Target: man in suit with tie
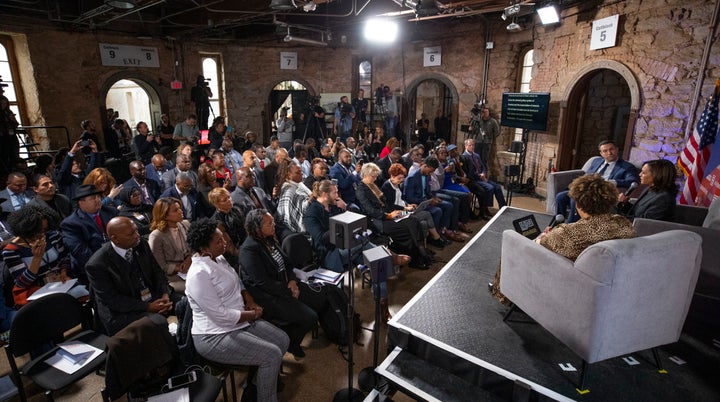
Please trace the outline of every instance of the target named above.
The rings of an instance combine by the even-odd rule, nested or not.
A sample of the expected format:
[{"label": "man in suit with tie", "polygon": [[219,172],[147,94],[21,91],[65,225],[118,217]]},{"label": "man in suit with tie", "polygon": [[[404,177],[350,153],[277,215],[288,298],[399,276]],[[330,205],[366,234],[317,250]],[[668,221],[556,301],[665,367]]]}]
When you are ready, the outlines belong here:
[{"label": "man in suit with tie", "polygon": [[250,150],[245,150],[242,155],[243,159],[243,167],[249,168],[255,180],[255,186],[256,186],[262,189],[266,188],[265,182],[265,178],[263,172],[258,169],[256,165],[257,160],[257,156],[254,151]]},{"label": "man in suit with tie", "polygon": [[256,186],[255,178],[250,167],[245,166],[237,170],[236,174],[237,180],[237,184],[236,188],[231,195],[233,205],[238,205],[245,215],[252,209],[265,209],[274,214],[276,208],[270,199],[262,188]]},{"label": "man in suit with tie", "polygon": [[6,199],[1,206],[3,211],[7,214],[20,209],[34,198],[34,192],[27,189],[27,178],[23,173],[17,172],[11,172],[8,176],[6,182],[7,186],[4,190],[0,191],[0,198]]},{"label": "man in suit with tie", "polygon": [[484,191],[485,197],[483,204],[484,207],[482,213],[486,218],[492,215],[488,208],[493,205],[493,195],[497,202],[500,209],[507,204],[500,185],[487,177],[487,166],[480,155],[474,151],[476,144],[473,139],[469,138],[464,141],[465,150],[461,156],[462,167],[470,180],[478,184]]},{"label": "man in suit with tie", "polygon": [[361,180],[360,175],[360,171],[362,164],[352,165],[352,157],[350,153],[347,149],[342,149],[338,155],[338,161],[330,169],[329,174],[331,178],[336,180],[339,194],[351,210],[360,210],[355,204],[356,198],[355,192],[358,184]]},{"label": "man in suit with tie", "polygon": [[[607,140],[599,143],[599,151],[601,158],[596,158],[590,165],[585,174],[600,174],[604,178],[612,182],[619,188],[625,188],[629,187],[631,183],[639,181],[638,169],[632,164],[619,158],[619,150],[613,141]],[[575,208],[575,202],[570,198],[567,190],[557,193],[555,202],[556,208],[555,214],[561,214],[567,217],[566,222],[571,223],[580,219]]]},{"label": "man in suit with tie", "polygon": [[129,164],[130,173],[132,177],[122,184],[124,188],[129,190],[133,188],[139,188],[143,205],[144,204],[153,205],[160,195],[160,188],[159,184],[152,180],[147,180],[146,173],[146,167],[140,160],[134,160]]},{"label": "man in suit with tie", "polygon": [[170,188],[174,185],[176,176],[181,172],[188,172],[192,178],[193,182],[193,187],[197,187],[197,182],[198,177],[196,172],[192,170],[192,163],[190,158],[187,155],[181,154],[176,157],[176,164],[175,168],[165,171],[162,176],[163,185],[165,189]]},{"label": "man in suit with tie", "polygon": [[90,257],[108,240],[106,229],[108,222],[114,217],[118,215],[117,209],[109,206],[103,206],[101,192],[93,184],[85,184],[78,187],[73,201],[77,202],[78,208],[60,223],[60,228],[65,244],[70,249],[71,259],[71,268],[76,278],[83,284],[87,285],[88,281],[85,270],[85,266]]},{"label": "man in suit with tie", "polygon": [[107,233],[110,240],[94,253],[88,262],[86,268],[96,306],[100,320],[107,334],[113,335],[131,323],[146,316],[157,324],[168,324],[165,317],[172,311],[173,303],[170,298],[171,291],[164,273],[153,256],[147,241],[141,239],[135,223],[127,217],[115,217],[107,223]]},{"label": "man in suit with tie", "polygon": [[176,182],[174,186],[165,190],[161,196],[161,198],[167,197],[176,198],[181,201],[184,217],[187,221],[192,221],[204,216],[203,208],[198,208],[197,199],[197,191],[193,188],[191,176],[186,172],[180,172],[176,177]]},{"label": "man in suit with tie", "polygon": [[146,165],[146,176],[147,180],[155,181],[158,185],[161,191],[166,190],[162,177],[165,172],[172,169],[171,165],[167,161],[164,155],[159,153],[154,155],[151,159],[151,163]]}]

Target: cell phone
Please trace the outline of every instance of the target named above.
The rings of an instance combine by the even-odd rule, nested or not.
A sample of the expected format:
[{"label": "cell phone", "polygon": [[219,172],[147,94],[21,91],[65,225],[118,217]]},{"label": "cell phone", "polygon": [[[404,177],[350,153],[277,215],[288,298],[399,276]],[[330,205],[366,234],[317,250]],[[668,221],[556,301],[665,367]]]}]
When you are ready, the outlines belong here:
[{"label": "cell phone", "polygon": [[168,379],[168,386],[171,390],[174,389],[179,388],[197,381],[197,375],[195,371],[190,371],[190,372],[174,376]]}]

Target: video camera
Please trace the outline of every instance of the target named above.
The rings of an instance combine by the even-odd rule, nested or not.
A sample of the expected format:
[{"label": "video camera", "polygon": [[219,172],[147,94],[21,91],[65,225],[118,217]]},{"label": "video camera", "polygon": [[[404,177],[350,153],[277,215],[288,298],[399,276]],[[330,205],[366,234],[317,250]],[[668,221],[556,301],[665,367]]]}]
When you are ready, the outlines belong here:
[{"label": "video camera", "polygon": [[351,113],[352,111],[352,105],[346,103],[340,102],[338,104],[338,109],[339,107],[342,115],[347,115]]}]

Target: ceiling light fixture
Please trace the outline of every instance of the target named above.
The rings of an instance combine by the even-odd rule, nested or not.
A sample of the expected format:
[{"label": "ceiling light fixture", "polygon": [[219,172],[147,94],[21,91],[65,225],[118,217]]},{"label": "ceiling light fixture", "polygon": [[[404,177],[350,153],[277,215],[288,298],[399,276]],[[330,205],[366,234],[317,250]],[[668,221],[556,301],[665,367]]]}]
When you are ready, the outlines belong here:
[{"label": "ceiling light fixture", "polygon": [[560,19],[559,14],[554,4],[549,4],[536,10],[540,18],[542,24],[545,25],[557,23],[561,20]]},{"label": "ceiling light fixture", "polygon": [[283,38],[283,41],[287,43],[292,42],[293,42],[310,45],[321,46],[327,46],[328,44],[327,42],[314,40],[300,37],[296,37],[289,34]]},{"label": "ceiling light fixture", "polygon": [[303,10],[306,12],[315,11],[317,7],[317,5],[314,1],[310,1],[303,5]]},{"label": "ceiling light fixture", "polygon": [[516,4],[505,8],[503,13],[501,16],[502,19],[505,20],[509,17],[515,15],[516,15],[520,12],[520,8],[521,8],[520,4]]},{"label": "ceiling light fixture", "polygon": [[132,9],[136,7],[136,0],[105,0],[105,4],[114,8],[123,9]]}]

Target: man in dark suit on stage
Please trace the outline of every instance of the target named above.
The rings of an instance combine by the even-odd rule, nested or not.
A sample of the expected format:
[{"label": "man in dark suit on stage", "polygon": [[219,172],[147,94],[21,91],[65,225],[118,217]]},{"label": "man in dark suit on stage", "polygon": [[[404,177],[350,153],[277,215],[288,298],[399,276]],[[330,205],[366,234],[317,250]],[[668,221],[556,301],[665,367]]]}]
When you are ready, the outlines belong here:
[{"label": "man in dark suit on stage", "polygon": [[70,215],[61,222],[60,227],[65,245],[69,248],[71,256],[71,267],[75,276],[83,284],[89,283],[84,269],[87,262],[95,251],[108,241],[106,229],[108,222],[119,213],[116,208],[101,205],[101,192],[92,184],[78,186],[74,200],[79,207]]},{"label": "man in dark suit on stage", "polygon": [[101,323],[108,335],[113,335],[134,321],[147,316],[157,324],[167,324],[165,316],[171,312],[174,303],[170,300],[171,290],[164,274],[154,257],[147,241],[141,239],[135,223],[127,217],[117,217],[108,222],[107,229],[109,241],[93,254],[86,267],[91,289]]},{"label": "man in dark suit on stage", "polygon": [[[619,150],[613,141],[606,140],[599,143],[599,151],[601,158],[596,158],[590,165],[585,174],[600,174],[607,180],[611,181],[619,188],[628,188],[634,182],[639,182],[639,176],[637,168],[633,164],[619,158]],[[575,208],[575,201],[569,197],[568,190],[557,193],[555,201],[556,210],[555,214],[562,214],[567,217],[566,222],[571,223],[579,220],[579,216]]]},{"label": "man in dark suit on stage", "polygon": [[123,188],[129,190],[133,188],[140,188],[141,194],[142,204],[154,205],[155,201],[159,198],[161,192],[159,184],[153,180],[147,180],[146,175],[146,167],[140,160],[134,160],[129,165],[130,173],[132,177],[123,184]]},{"label": "man in dark suit on stage", "polygon": [[161,196],[161,198],[168,197],[176,198],[181,201],[184,217],[187,221],[192,221],[204,216],[203,208],[198,208],[198,196],[197,191],[193,188],[191,176],[186,172],[180,172],[176,177],[176,182],[174,186],[165,190]]}]

